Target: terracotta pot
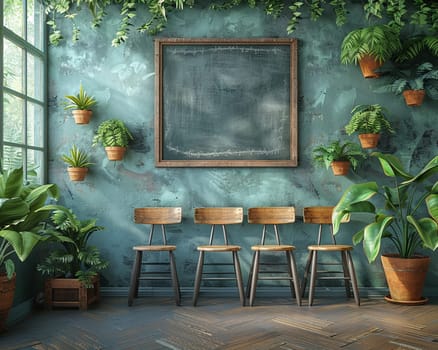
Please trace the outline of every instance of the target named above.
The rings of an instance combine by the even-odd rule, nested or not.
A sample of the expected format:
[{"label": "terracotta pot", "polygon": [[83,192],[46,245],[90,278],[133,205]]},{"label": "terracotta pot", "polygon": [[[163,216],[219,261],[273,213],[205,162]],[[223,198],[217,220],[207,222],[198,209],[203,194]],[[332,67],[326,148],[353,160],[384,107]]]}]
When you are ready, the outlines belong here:
[{"label": "terracotta pot", "polygon": [[402,303],[413,303],[424,300],[422,293],[427,271],[430,263],[430,257],[420,256],[415,256],[409,259],[401,258],[396,254],[387,254],[381,256],[381,259],[385,275],[389,288],[391,301]]},{"label": "terracotta pot", "polygon": [[72,113],[76,124],[88,124],[90,120],[92,115],[92,111],[90,110],[73,110]]},{"label": "terracotta pot", "polygon": [[14,274],[10,281],[5,274],[0,274],[0,333],[6,330],[6,323],[10,309],[12,308],[16,283],[16,275]]},{"label": "terracotta pot", "polygon": [[112,147],[105,147],[105,150],[107,154],[108,159],[112,161],[122,160],[126,151],[126,147],[121,147],[116,146]]},{"label": "terracotta pot", "polygon": [[372,148],[376,148],[379,140],[380,138],[380,134],[366,133],[368,134],[360,134],[358,135],[362,148],[367,149]]},{"label": "terracotta pot", "polygon": [[405,99],[406,104],[409,106],[420,106],[423,102],[425,95],[425,90],[406,90],[402,92]]},{"label": "terracotta pot", "polygon": [[88,168],[84,167],[69,167],[67,169],[71,181],[82,181],[84,180],[86,175],[88,172]]},{"label": "terracotta pot", "polygon": [[382,66],[383,62],[381,62],[377,61],[374,57],[367,55],[358,61],[364,78],[378,78],[380,75],[374,71],[376,70]]},{"label": "terracotta pot", "polygon": [[350,164],[351,165],[349,161],[334,161],[331,163],[331,167],[334,175],[336,176],[340,176],[348,174],[350,168]]}]

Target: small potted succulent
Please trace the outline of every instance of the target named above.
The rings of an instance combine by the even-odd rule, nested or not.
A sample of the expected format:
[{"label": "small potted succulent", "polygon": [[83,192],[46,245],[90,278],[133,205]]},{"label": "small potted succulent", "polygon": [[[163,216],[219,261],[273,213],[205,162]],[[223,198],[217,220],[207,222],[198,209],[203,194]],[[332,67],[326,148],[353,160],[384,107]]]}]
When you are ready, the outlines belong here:
[{"label": "small potted succulent", "polygon": [[354,30],[346,35],[342,42],[341,51],[341,62],[344,64],[359,64],[365,78],[378,78],[380,74],[376,71],[381,65],[395,54],[401,49],[401,44],[398,30],[388,25],[376,25]]},{"label": "small potted succulent", "polygon": [[67,110],[72,110],[72,113],[75,120],[76,124],[88,124],[90,120],[92,115],[92,111],[90,108],[98,102],[93,97],[88,95],[83,88],[82,83],[79,89],[79,93],[76,95],[66,95],[65,98],[69,101],[64,108]]},{"label": "small potted succulent", "polygon": [[362,148],[368,149],[369,148],[375,148],[377,145],[382,131],[387,131],[390,133],[395,133],[389,122],[385,116],[386,111],[380,104],[375,104],[371,105],[356,105],[351,112],[351,118],[349,122],[345,127],[345,131],[349,136],[357,131]]},{"label": "small potted succulent", "polygon": [[358,165],[361,158],[365,159],[366,157],[358,144],[353,142],[347,141],[343,143],[338,140],[336,140],[327,145],[320,145],[313,149],[313,161],[318,165],[324,166],[328,169],[330,166],[335,176],[346,175],[351,167],[355,170]]},{"label": "small potted succulent", "polygon": [[129,130],[126,126],[121,120],[115,119],[111,119],[105,121],[100,124],[96,133],[93,140],[93,146],[94,146],[100,143],[104,146],[109,160],[122,160],[126,151],[126,148],[130,140],[134,140]]},{"label": "small potted succulent", "polygon": [[74,144],[71,149],[69,154],[62,155],[61,159],[69,166],[67,170],[72,181],[83,181],[88,171],[89,166],[93,164],[89,161],[89,157],[88,153],[80,149]]}]

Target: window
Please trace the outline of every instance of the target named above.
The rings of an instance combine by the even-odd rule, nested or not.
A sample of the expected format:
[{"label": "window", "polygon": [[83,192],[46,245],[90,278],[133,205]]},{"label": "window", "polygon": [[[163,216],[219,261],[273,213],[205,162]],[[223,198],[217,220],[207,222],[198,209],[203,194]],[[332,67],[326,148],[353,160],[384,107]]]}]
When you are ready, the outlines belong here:
[{"label": "window", "polygon": [[0,93],[0,156],[3,161],[3,168],[10,168],[23,166],[27,175],[37,175],[29,178],[41,183],[46,182],[46,157],[47,153],[46,128],[47,105],[46,82],[46,68],[47,64],[45,34],[44,10],[40,0],[4,0],[0,13],[2,25],[0,29],[1,39],[0,43],[1,61],[0,73],[2,77],[2,89]]}]

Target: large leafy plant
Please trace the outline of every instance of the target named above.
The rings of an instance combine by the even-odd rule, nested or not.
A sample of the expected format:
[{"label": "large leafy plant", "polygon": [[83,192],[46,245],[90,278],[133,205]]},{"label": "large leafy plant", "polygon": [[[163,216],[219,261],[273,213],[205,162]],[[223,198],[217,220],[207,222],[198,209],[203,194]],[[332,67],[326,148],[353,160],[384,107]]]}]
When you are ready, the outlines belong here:
[{"label": "large leafy plant", "polygon": [[391,133],[395,132],[394,131],[385,116],[386,111],[381,105],[377,104],[371,105],[359,105],[355,106],[351,112],[352,116],[349,122],[345,127],[345,130],[348,135],[350,135],[355,132],[362,134],[372,133],[376,134],[381,132],[385,130]]},{"label": "large leafy plant", "polygon": [[328,169],[333,161],[349,161],[353,169],[356,169],[361,159],[367,158],[366,157],[365,153],[361,150],[360,146],[356,143],[349,141],[342,142],[338,140],[336,140],[327,145],[319,145],[313,149],[313,160],[315,164],[324,166]]},{"label": "large leafy plant", "polygon": [[115,119],[111,119],[105,121],[100,124],[96,133],[93,140],[93,145],[96,145],[100,143],[105,147],[115,147],[113,146],[125,147],[128,145],[129,141],[133,139],[132,135],[129,130],[121,120]]},{"label": "large leafy plant", "polygon": [[[438,172],[438,156],[433,157],[415,176],[407,172],[398,158],[393,155],[376,152],[371,154],[379,160],[383,174],[391,180],[392,184],[388,185],[382,182],[385,177],[381,177],[382,183],[375,181],[352,185],[345,191],[333,212],[333,225],[335,235],[339,230],[342,218],[346,215],[357,213],[369,213],[369,222],[353,236],[353,242],[357,244],[363,242],[364,252],[370,262],[374,261],[380,252],[383,237],[392,241],[401,258],[411,258],[420,246],[435,251],[438,247],[438,182],[436,176]],[[426,180],[435,176],[435,182],[427,183]],[[372,203],[371,198],[377,199]]]},{"label": "large leafy plant", "polygon": [[0,163],[0,272],[6,272],[8,277],[11,278],[15,270],[14,262],[11,259],[15,254],[21,262],[25,261],[29,256],[36,245],[40,242],[50,238],[45,234],[43,221],[50,215],[47,211],[41,211],[41,209],[47,208],[46,201],[52,198],[57,199],[59,195],[58,187],[54,184],[41,185],[24,183],[23,169],[22,167],[9,170],[3,170]]},{"label": "large leafy plant", "polygon": [[53,277],[77,278],[88,287],[92,285],[92,277],[108,266],[108,262],[102,258],[97,247],[88,244],[89,239],[93,233],[105,229],[101,226],[96,225],[96,219],[79,220],[72,210],[60,205],[47,206],[44,210],[53,211],[49,221],[50,227],[47,231],[48,233],[56,236],[60,235],[69,239],[61,242],[61,247],[52,251],[46,259],[36,267],[43,274]]}]

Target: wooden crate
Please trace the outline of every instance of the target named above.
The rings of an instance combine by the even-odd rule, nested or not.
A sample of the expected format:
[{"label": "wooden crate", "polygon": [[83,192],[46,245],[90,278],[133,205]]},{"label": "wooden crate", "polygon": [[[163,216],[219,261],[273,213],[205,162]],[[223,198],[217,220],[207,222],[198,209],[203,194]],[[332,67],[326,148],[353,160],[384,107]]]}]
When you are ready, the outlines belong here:
[{"label": "wooden crate", "polygon": [[47,308],[51,309],[54,307],[77,307],[81,310],[87,310],[88,306],[89,305],[100,300],[100,280],[99,276],[95,276],[92,280],[93,288],[87,288],[77,279],[61,278],[47,279],[45,285],[45,296]]}]

